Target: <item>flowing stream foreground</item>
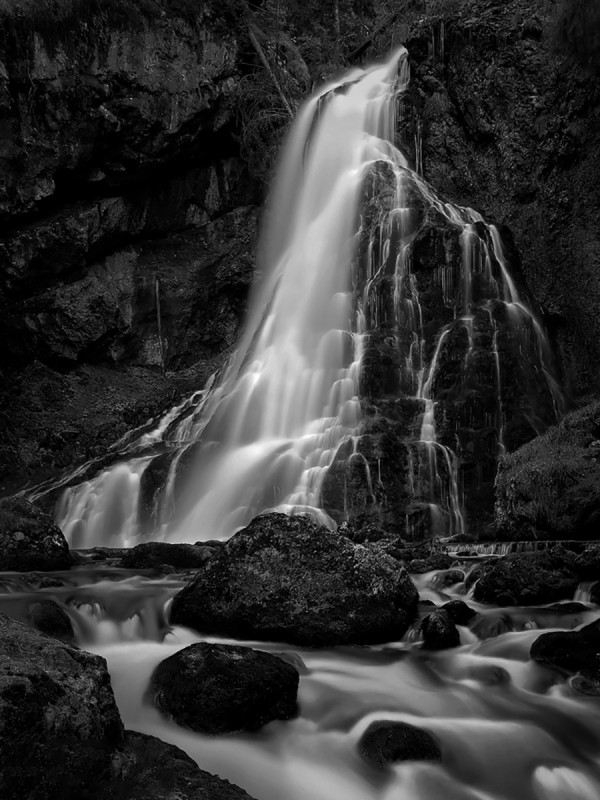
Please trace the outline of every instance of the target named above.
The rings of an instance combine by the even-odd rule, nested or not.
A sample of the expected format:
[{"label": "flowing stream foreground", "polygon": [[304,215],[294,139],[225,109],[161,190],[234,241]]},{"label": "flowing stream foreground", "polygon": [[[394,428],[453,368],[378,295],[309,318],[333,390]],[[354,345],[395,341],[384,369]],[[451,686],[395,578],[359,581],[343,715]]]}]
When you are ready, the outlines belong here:
[{"label": "flowing stream foreground", "polygon": [[[501,232],[474,211],[441,201],[394,143],[403,120],[397,116],[410,76],[404,49],[384,65],[350,74],[309,101],[300,113],[283,156],[259,263],[264,269],[240,348],[220,377],[170,413],[152,430],[117,444],[112,455],[125,454],[118,464],[83,482],[85,468],[66,477],[57,519],[73,548],[128,547],[148,538],[179,542],[227,538],[265,509],[307,512],[331,527],[356,517],[359,498],[383,520],[396,520],[402,535],[462,534],[475,518],[469,503],[496,468],[497,457],[518,443],[515,420],[532,435],[557,419],[563,405],[546,336],[525,291],[511,275]],[[270,724],[256,734],[203,737],[168,722],[142,699],[152,670],[164,657],[203,638],[184,628],[167,626],[169,601],[185,582],[185,575],[156,579],[109,567],[81,566],[60,576],[56,586],[34,591],[17,576],[3,575],[0,608],[10,612],[31,597],[53,597],[67,608],[82,646],[106,657],[124,724],[182,747],[204,768],[236,782],[259,800],[596,800],[600,797],[600,718],[598,703],[528,658],[539,629],[572,629],[600,617],[582,586],[577,597],[586,607],[566,614],[549,608],[495,609],[468,601],[481,614],[470,628],[460,628],[462,646],[433,654],[421,649],[417,623],[401,641],[370,647],[309,650],[278,643],[248,643],[273,652],[294,652],[302,661],[298,719]],[[438,737],[444,754],[441,764],[408,762],[377,773],[361,760],[356,745],[365,728],[375,719],[402,720],[426,728]],[[369,400],[379,393],[412,410],[396,463],[386,467],[368,432]],[[416,278],[416,242],[427,219],[449,234],[442,241],[457,257],[433,271],[428,283]],[[466,597],[465,582],[446,587],[443,572],[414,576],[423,603]],[[387,469],[402,475],[394,518],[381,497]],[[466,429],[484,455],[468,478]],[[460,420],[453,412],[453,373],[461,386]],[[430,315],[432,292],[437,299],[439,325]],[[457,563],[466,576],[478,558]]]},{"label": "flowing stream foreground", "polygon": [[[274,722],[254,734],[209,737],[187,731],[167,721],[142,699],[152,671],[162,659],[197,641],[213,641],[178,626],[165,635],[168,601],[185,583],[183,576],[153,579],[122,570],[81,567],[55,576],[62,586],[33,592],[18,574],[1,576],[0,611],[15,613],[29,598],[52,597],[65,604],[83,647],[106,657],[119,707],[126,727],[154,735],[185,750],[204,768],[242,786],[258,800],[475,800],[596,800],[600,795],[600,718],[598,700],[578,694],[565,679],[529,660],[530,646],[542,631],[576,627],[600,618],[599,609],[588,602],[575,613],[560,613],[553,607],[494,609],[466,598],[464,582],[444,587],[447,570],[413,576],[423,599],[439,604],[453,598],[466,599],[480,615],[470,628],[460,628],[462,646],[437,653],[421,651],[416,623],[401,641],[374,647],[351,647],[328,650],[303,649],[280,643],[248,642],[251,646],[277,653],[296,653],[302,660],[299,694],[300,716],[289,722]],[[369,723],[377,719],[406,721],[435,733],[442,746],[443,762],[406,762],[381,773],[364,763],[357,750],[357,742]],[[474,558],[456,563],[466,576],[478,561]],[[579,600],[587,600],[585,586],[576,593]]]}]

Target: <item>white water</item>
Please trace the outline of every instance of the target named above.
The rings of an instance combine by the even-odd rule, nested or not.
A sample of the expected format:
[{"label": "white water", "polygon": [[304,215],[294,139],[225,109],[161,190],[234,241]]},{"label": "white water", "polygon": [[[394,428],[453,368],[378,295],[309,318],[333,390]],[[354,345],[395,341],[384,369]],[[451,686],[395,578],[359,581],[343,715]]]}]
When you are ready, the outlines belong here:
[{"label": "white water", "polygon": [[[446,356],[445,347],[457,330],[465,329],[469,341],[459,373],[467,375],[473,348],[473,327],[482,317],[491,332],[497,404],[485,423],[496,430],[497,455],[504,453],[505,412],[495,307],[503,304],[515,333],[524,356],[547,384],[557,415],[561,408],[561,394],[550,367],[551,352],[542,325],[520,297],[508,269],[499,232],[476,212],[441,200],[422,178],[422,165],[411,169],[404,154],[395,146],[397,96],[409,86],[407,52],[402,48],[386,64],[350,73],[339,83],[326,86],[302,108],[282,155],[257,262],[260,279],[240,346],[219,381],[172,411],[156,429],[131,444],[132,457],[64,493],[56,518],[70,543],[80,548],[97,545],[132,546],[143,536],[174,541],[225,539],[262,511],[276,509],[292,513],[308,513],[332,528],[336,525],[322,508],[321,491],[326,474],[341,446],[351,442],[349,459],[363,458],[371,496],[375,504],[370,467],[359,450],[361,415],[360,389],[361,361],[372,332],[389,323],[378,292],[394,236],[400,241],[394,272],[394,325],[407,336],[401,390],[423,406],[420,436],[413,444],[411,486],[426,487],[424,496],[415,496],[431,513],[430,535],[463,534],[466,526],[458,441],[438,440],[436,386]],[[420,204],[455,227],[462,243],[462,267],[442,265],[436,272],[446,308],[452,309],[453,320],[440,330],[433,344],[427,340],[417,278],[412,272],[410,246],[420,224]],[[357,291],[356,260],[366,212],[359,204],[367,177],[382,166],[386,168],[386,195],[377,211],[379,222],[369,244],[364,287]],[[174,455],[153,515],[154,530],[144,530],[140,520],[140,486],[152,457],[142,450],[159,447]]]}]

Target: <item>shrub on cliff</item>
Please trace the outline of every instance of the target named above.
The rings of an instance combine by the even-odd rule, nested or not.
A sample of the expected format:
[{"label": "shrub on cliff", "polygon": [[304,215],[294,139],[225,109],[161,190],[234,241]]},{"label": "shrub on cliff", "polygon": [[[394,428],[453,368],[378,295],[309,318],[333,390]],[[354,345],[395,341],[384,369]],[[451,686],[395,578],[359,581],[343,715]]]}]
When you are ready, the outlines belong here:
[{"label": "shrub on cliff", "polygon": [[578,64],[591,72],[600,73],[600,2],[596,0],[560,0],[554,34],[556,45]]}]

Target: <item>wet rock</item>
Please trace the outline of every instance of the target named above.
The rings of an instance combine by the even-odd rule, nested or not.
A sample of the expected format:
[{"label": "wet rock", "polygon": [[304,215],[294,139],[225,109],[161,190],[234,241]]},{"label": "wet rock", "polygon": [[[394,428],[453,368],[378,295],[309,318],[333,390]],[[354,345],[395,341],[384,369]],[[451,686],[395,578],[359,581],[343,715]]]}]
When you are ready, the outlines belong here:
[{"label": "wet rock", "polygon": [[155,737],[132,731],[126,731],[124,747],[113,756],[114,764],[122,767],[122,773],[109,782],[101,784],[92,800],[182,800],[253,800],[244,790],[217,776],[200,769],[194,760],[182,750]]},{"label": "wet rock", "polygon": [[289,517],[282,514],[266,514],[258,517],[227,541],[201,571],[174,599],[171,611],[171,622],[207,633],[289,642],[312,646],[389,641],[401,637],[416,614],[418,594],[406,571],[391,557],[353,543],[302,516]]},{"label": "wet rock", "polygon": [[505,613],[494,611],[494,612],[482,614],[473,622],[471,630],[478,638],[483,640],[496,637],[508,632],[512,632],[515,628],[511,617]]},{"label": "wet rock", "polygon": [[440,761],[442,757],[442,751],[436,738],[427,731],[406,723],[384,720],[371,723],[362,736],[358,744],[359,751],[363,758],[373,765],[381,768],[394,763],[406,761]]},{"label": "wet rock", "polygon": [[454,563],[454,559],[449,554],[441,552],[433,552],[424,558],[420,558],[414,559],[406,563],[406,568],[409,573],[414,574],[420,574],[435,570],[446,570]]},{"label": "wet rock", "polygon": [[428,650],[439,650],[456,647],[460,645],[460,634],[449,613],[442,609],[438,609],[425,616],[421,623],[421,629],[423,637],[423,647]]},{"label": "wet rock", "polygon": [[572,598],[579,582],[572,568],[573,558],[568,552],[561,548],[554,548],[546,551],[510,554],[485,567],[482,575],[475,586],[473,596],[478,602],[491,603],[498,605],[525,605],[544,604]]},{"label": "wet rock", "polygon": [[171,572],[175,569],[197,569],[203,567],[213,554],[213,548],[187,544],[174,544],[163,542],[147,542],[136,546],[126,552],[121,559],[121,566],[130,569],[151,569],[163,572]]},{"label": "wet rock", "polygon": [[204,734],[221,734],[247,730],[255,730],[274,720],[291,719],[297,715],[297,694],[299,675],[296,669],[284,660],[268,653],[241,646],[201,643],[187,647],[161,662],[152,675],[148,694],[159,710],[178,724]]},{"label": "wet rock", "polygon": [[443,589],[464,581],[465,577],[463,570],[451,569],[440,572],[437,576],[435,576],[432,582],[433,588],[439,589]]},{"label": "wet rock", "polygon": [[442,605],[440,610],[445,611],[455,625],[468,626],[473,620],[477,616],[477,612],[466,604],[464,601],[458,600],[452,600]]},{"label": "wet rock", "polygon": [[577,631],[557,632],[551,632],[543,634],[533,642],[530,652],[530,657],[535,661],[541,664],[552,667],[560,671],[570,673],[585,671],[588,679],[594,674],[600,681],[600,621],[595,621]]},{"label": "wet rock", "polygon": [[[501,460],[496,485],[496,525],[498,538],[511,539],[559,539],[563,538],[588,539],[597,537],[600,526],[600,451],[594,444],[600,435],[600,403],[596,402],[565,416],[561,423]],[[591,554],[580,562],[582,569],[596,569],[592,566],[599,561]]]},{"label": "wet rock", "polygon": [[27,608],[27,616],[29,623],[43,633],[69,643],[75,644],[75,636],[70,618],[61,606],[55,601],[46,599],[30,603]]},{"label": "wet rock", "polygon": [[474,584],[480,579],[483,574],[483,567],[474,567],[467,575],[465,581],[465,587],[468,592]]},{"label": "wet rock", "polygon": [[22,498],[14,497],[0,500],[0,571],[24,571],[35,570],[48,571],[69,569],[72,564],[72,558],[66,541],[61,531],[50,516]]},{"label": "wet rock", "polygon": [[576,692],[585,696],[600,697],[600,671],[595,671],[583,670],[581,673],[573,677],[571,681],[571,685]]},{"label": "wet rock", "polygon": [[110,775],[112,750],[122,743],[122,725],[112,692],[109,676],[104,659],[70,646],[0,614],[0,773],[0,795],[7,800],[51,800],[58,797],[70,800],[88,798],[99,781]]},{"label": "wet rock", "polygon": [[551,610],[561,615],[580,614],[589,611],[589,607],[582,603],[573,601],[569,601],[571,602],[557,603],[547,606],[547,610]]}]

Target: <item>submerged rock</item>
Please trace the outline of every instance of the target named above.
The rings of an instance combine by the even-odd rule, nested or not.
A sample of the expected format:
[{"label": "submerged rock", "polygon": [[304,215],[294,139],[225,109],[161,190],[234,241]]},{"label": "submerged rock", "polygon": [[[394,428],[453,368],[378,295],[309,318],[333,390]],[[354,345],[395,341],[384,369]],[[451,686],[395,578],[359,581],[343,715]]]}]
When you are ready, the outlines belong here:
[{"label": "submerged rock", "polygon": [[0,796],[5,800],[33,798],[38,800],[87,798],[98,781],[110,774],[112,750],[122,742],[122,725],[111,688],[110,679],[104,659],[43,635],[35,630],[0,614],[0,781]]},{"label": "submerged rock", "polygon": [[406,723],[384,720],[371,723],[360,739],[358,746],[360,754],[369,762],[378,767],[384,767],[392,763],[411,760],[430,761],[440,761],[442,756],[441,749],[437,740],[432,734],[427,731]]},{"label": "submerged rock", "polygon": [[16,496],[0,500],[0,571],[27,571],[32,570],[45,571],[69,569],[73,562],[67,543],[61,531],[50,516],[25,499]]},{"label": "submerged rock", "polygon": [[565,416],[561,422],[516,451],[504,457],[500,464],[496,485],[496,524],[498,537],[508,539],[527,539],[596,538],[600,528],[600,401]]},{"label": "submerged rock", "polygon": [[231,538],[184,589],[174,599],[171,611],[171,622],[193,628],[202,632],[249,638],[286,641],[309,646],[381,642],[400,638],[416,613],[418,593],[406,570],[388,555],[357,545],[302,516],[290,517],[283,514],[266,514],[258,517]]},{"label": "submerged rock", "polygon": [[551,550],[538,552],[510,554],[483,567],[483,573],[475,586],[473,596],[476,601],[501,605],[523,605],[544,604],[572,598],[578,584],[578,579],[572,567],[573,559],[571,554],[561,548],[556,547]]},{"label": "submerged rock", "polygon": [[184,648],[160,663],[152,675],[149,694],[157,708],[180,725],[205,734],[221,734],[247,730],[255,730],[274,720],[286,720],[297,716],[297,695],[299,676],[297,670],[286,661],[274,655],[242,646],[203,643]]},{"label": "submerged rock", "polygon": [[163,542],[147,542],[136,546],[125,553],[121,561],[121,567],[135,569],[153,569],[163,572],[172,572],[172,568],[181,569],[193,569],[202,567],[213,555],[213,548],[187,544],[174,544]]},{"label": "submerged rock", "polygon": [[449,613],[446,610],[439,608],[427,615],[421,622],[421,629],[423,636],[423,648],[430,650],[438,650],[460,646],[460,635]]},{"label": "submerged rock", "polygon": [[27,616],[29,623],[43,633],[69,643],[75,643],[75,636],[70,618],[61,606],[55,601],[50,599],[43,599],[29,604],[27,608]]}]

